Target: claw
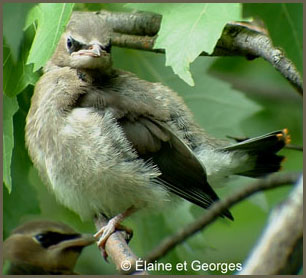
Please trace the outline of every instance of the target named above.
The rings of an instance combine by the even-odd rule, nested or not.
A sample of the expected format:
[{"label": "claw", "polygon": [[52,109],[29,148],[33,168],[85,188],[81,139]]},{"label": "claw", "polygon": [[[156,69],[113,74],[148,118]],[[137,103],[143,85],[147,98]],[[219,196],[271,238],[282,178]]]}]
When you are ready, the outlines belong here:
[{"label": "claw", "polygon": [[98,241],[97,245],[101,248],[105,249],[105,245],[107,240],[111,234],[115,232],[117,226],[118,226],[117,220],[116,216],[109,221],[107,225],[102,227],[94,236]]},{"label": "claw", "polygon": [[123,220],[135,211],[135,207],[129,207],[125,212],[121,213],[109,220],[109,222],[104,226],[95,234],[94,233],[94,238],[98,241],[97,243],[98,247],[102,249],[103,251],[103,256],[106,261],[108,256],[105,250],[105,246],[108,239],[116,230],[121,230],[125,231],[127,235],[126,240],[128,243],[131,239],[133,234],[132,230],[120,224]]}]

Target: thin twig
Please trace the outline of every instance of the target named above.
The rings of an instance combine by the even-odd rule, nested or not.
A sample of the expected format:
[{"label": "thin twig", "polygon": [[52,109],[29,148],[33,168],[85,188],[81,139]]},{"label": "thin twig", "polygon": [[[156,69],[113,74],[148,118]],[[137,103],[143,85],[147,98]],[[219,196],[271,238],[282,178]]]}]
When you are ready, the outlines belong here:
[{"label": "thin twig", "polygon": [[304,152],[303,151],[303,146],[292,144],[288,144],[284,147],[287,149],[290,149],[300,151]]},{"label": "thin twig", "polygon": [[233,24],[227,24],[227,25],[217,45],[217,46],[221,46],[220,43],[227,49],[234,52],[236,48],[238,53],[243,53],[256,57],[261,57],[267,61],[287,79],[297,90],[302,96],[303,92],[303,84],[302,79],[294,64],[288,59],[280,49],[274,47],[270,38],[266,35],[262,33],[253,30],[246,27]]},{"label": "thin twig", "polygon": [[280,173],[271,175],[266,178],[255,181],[255,182],[232,195],[213,204],[203,217],[193,222],[182,228],[174,234],[164,239],[145,259],[146,263],[153,262],[159,259],[167,254],[171,250],[176,246],[187,239],[191,236],[198,232],[218,218],[220,214],[242,200],[259,191],[264,190],[275,188],[281,186],[290,184],[295,183],[301,174],[299,173]]},{"label": "thin twig", "polygon": [[[274,47],[270,38],[265,33],[240,23],[228,23],[225,28],[212,54],[208,54],[203,52],[199,55],[204,56],[245,56],[251,58],[261,57],[267,61],[287,79],[302,96],[303,92],[303,84],[301,76],[294,65],[284,54],[280,49]],[[164,49],[153,49],[155,39],[160,27],[162,16],[154,13],[141,12],[133,13],[100,11],[100,13],[112,27],[114,32],[112,42],[114,46],[137,49],[149,51],[153,51],[159,53],[164,53]]]}]

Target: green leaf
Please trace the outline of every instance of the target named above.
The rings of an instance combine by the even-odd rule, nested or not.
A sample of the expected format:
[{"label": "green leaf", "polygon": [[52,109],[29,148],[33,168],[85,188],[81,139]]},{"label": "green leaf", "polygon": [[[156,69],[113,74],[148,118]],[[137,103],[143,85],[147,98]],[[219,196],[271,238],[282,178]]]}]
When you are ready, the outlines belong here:
[{"label": "green leaf", "polygon": [[172,3],[170,4],[130,4],[126,6],[130,8],[133,7],[148,11],[161,13],[162,17],[161,27],[156,41],[154,47],[155,49],[162,48],[166,50],[166,65],[172,67],[175,73],[179,75],[185,82],[193,87],[194,83],[189,69],[190,65],[201,52],[212,53],[216,44],[222,33],[224,26],[231,21],[241,21],[241,4],[237,3],[219,3],[215,4],[211,3],[192,3],[176,4]]},{"label": "green leaf", "polygon": [[34,72],[40,68],[45,65],[45,64],[51,56],[63,31],[65,26],[70,18],[74,4],[70,3],[43,3],[35,6],[28,19],[26,25],[27,27],[31,23],[35,23],[37,20],[37,29],[35,37],[28,57],[27,64],[34,63]]},{"label": "green leaf", "polygon": [[29,85],[34,85],[40,76],[38,72],[33,73],[33,65],[26,65],[26,60],[28,55],[30,44],[29,38],[23,38],[22,42],[21,53],[19,58],[15,63],[12,56],[12,52],[10,48],[7,44],[4,37],[3,54],[3,90],[5,95],[10,96],[15,96],[21,92]]},{"label": "green leaf", "polygon": [[273,42],[276,47],[281,47],[297,67],[300,73],[303,73],[303,3],[282,3],[246,4],[246,2],[243,6],[244,15],[249,16],[260,17],[264,22],[267,27]]},{"label": "green leaf", "polygon": [[4,183],[7,188],[10,194],[12,186],[11,171],[11,166],[12,154],[14,146],[13,118],[14,114],[18,111],[18,103],[16,97],[10,98],[3,94],[3,179]]},{"label": "green leaf", "polygon": [[20,48],[23,36],[23,32],[22,28],[23,28],[26,16],[29,10],[33,7],[34,3],[4,3],[3,8],[3,35],[5,38],[7,44],[11,50],[12,57],[15,63],[19,55]]}]

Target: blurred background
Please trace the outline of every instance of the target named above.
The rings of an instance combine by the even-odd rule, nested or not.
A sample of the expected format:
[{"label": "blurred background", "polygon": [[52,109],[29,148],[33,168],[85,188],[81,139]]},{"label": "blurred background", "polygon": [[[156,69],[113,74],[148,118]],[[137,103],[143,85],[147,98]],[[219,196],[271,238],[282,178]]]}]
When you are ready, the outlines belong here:
[{"label": "blurred background", "polygon": [[[165,55],[114,47],[112,51],[114,67],[132,72],[141,78],[154,82],[159,82],[170,87],[182,96],[193,113],[196,120],[206,131],[220,138],[228,136],[249,137],[260,135],[271,131],[288,128],[292,139],[292,144],[302,145],[302,99],[285,78],[278,73],[271,65],[262,59],[248,60],[243,57],[199,57],[191,64],[191,72],[196,86],[191,87],[174,74],[171,68],[165,66]],[[24,143],[24,129],[26,117],[34,87],[30,84],[21,90],[17,96],[19,108],[13,118],[13,137],[9,129],[4,129],[4,137],[9,137],[14,145],[11,163],[11,193],[7,186],[3,186],[3,240],[7,237],[13,228],[26,221],[36,219],[50,219],[64,222],[81,232],[94,233],[95,228],[92,222],[83,223],[77,215],[58,204],[53,196],[42,183],[28,156]],[[270,210],[277,204],[284,200],[292,187],[288,186],[257,194],[233,207],[231,211],[235,219],[234,223],[220,218],[205,229],[171,251],[162,261],[174,264],[178,262],[198,260],[204,263],[217,262],[240,263],[244,261],[263,230]],[[123,223],[134,230],[134,236],[129,245],[136,254],[141,257],[147,255],[160,241],[205,213],[202,209],[184,200],[160,214],[137,214]],[[302,57],[291,49],[296,43],[302,47],[302,4],[243,4],[242,8],[245,16],[258,16],[267,26],[275,45],[291,55],[297,55],[293,59],[299,63],[298,67],[301,71]],[[82,274],[116,274],[114,264],[104,262],[97,247],[94,245],[84,249],[77,265],[76,271]],[[282,171],[302,171],[302,151],[284,149],[280,153],[286,157]],[[252,183],[252,178],[235,177],[217,190],[218,195],[222,198]],[[73,10],[95,10],[105,9],[113,11],[132,11],[123,4],[76,4]],[[24,32],[23,42],[19,47],[17,63],[21,61],[26,49],[32,43],[33,31]],[[6,4],[7,18],[10,13],[28,13],[31,7],[24,4]],[[155,272],[151,274],[212,274],[204,271],[196,272],[191,271]],[[11,106],[12,99],[5,95],[3,104],[5,121],[6,108]],[[286,30],[290,17],[288,13],[295,12],[293,29]],[[297,41],[288,42],[286,32],[295,32]],[[16,79],[7,80],[4,71],[4,82],[6,90]],[[8,43],[4,48],[4,58],[8,50]]]}]

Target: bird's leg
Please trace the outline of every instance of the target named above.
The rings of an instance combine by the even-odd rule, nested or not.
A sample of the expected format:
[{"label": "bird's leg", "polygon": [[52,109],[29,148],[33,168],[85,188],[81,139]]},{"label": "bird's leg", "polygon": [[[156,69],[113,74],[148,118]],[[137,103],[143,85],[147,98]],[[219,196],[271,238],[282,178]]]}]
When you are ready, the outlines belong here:
[{"label": "bird's leg", "polygon": [[121,213],[110,219],[108,223],[99,230],[94,236],[97,239],[99,239],[97,245],[101,248],[105,249],[105,245],[107,240],[111,234],[115,232],[116,228],[118,230],[123,230],[127,232],[127,234],[131,235],[132,234],[132,230],[122,225],[121,224],[122,221],[136,211],[135,207],[131,205],[131,207],[122,213]]}]

